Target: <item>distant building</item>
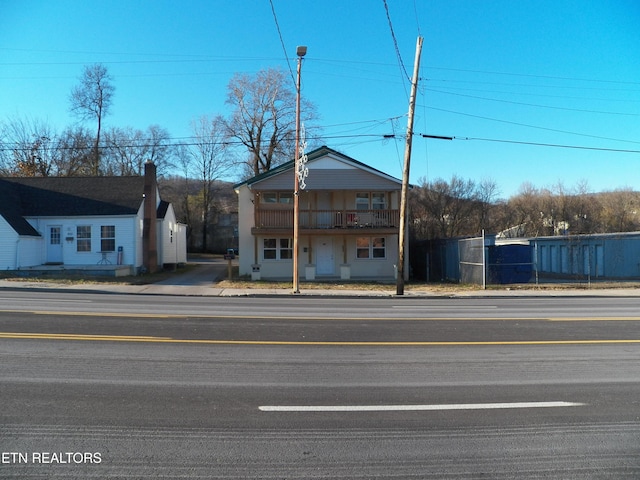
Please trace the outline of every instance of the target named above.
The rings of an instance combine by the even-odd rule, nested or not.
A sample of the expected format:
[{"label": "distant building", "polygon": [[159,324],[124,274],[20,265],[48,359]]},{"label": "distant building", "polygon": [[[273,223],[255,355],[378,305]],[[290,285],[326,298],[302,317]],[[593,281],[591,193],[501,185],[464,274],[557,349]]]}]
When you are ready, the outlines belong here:
[{"label": "distant building", "polygon": [[558,277],[581,276],[596,279],[635,279],[640,278],[640,232],[541,237],[529,239],[534,249],[534,259],[538,272],[542,275],[548,275]]},{"label": "distant building", "polygon": [[412,256],[418,263],[414,270],[420,273],[420,279],[431,281],[447,281],[467,283],[482,283],[484,269],[486,282],[491,283],[526,283],[535,279],[541,282],[561,280],[621,280],[640,279],[640,231],[619,233],[552,236],[529,238],[511,238],[487,236],[483,243],[482,237],[435,240],[421,243],[413,248]]}]

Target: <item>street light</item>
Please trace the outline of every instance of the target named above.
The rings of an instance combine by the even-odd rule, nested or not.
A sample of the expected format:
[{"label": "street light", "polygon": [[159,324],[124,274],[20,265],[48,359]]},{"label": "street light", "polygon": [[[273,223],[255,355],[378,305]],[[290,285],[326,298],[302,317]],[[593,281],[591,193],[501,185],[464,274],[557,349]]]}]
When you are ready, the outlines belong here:
[{"label": "street light", "polygon": [[300,147],[300,124],[301,76],[301,71],[302,59],[307,53],[307,46],[298,46],[296,53],[298,58],[297,61],[296,101],[296,123],[295,146],[294,177],[294,204],[293,249],[293,294],[300,294],[299,285],[298,258],[299,224],[299,180],[298,173],[299,169]]}]

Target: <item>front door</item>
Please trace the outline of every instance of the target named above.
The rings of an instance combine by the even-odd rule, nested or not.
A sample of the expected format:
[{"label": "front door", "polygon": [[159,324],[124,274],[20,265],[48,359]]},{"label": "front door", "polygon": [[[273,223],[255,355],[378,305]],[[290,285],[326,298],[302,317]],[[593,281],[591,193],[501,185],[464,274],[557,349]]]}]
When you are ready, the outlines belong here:
[{"label": "front door", "polygon": [[47,263],[55,263],[59,264],[63,262],[62,253],[61,230],[61,226],[48,226],[47,253]]},{"label": "front door", "polygon": [[316,275],[331,275],[335,273],[333,246],[333,240],[329,237],[323,237],[316,240]]}]

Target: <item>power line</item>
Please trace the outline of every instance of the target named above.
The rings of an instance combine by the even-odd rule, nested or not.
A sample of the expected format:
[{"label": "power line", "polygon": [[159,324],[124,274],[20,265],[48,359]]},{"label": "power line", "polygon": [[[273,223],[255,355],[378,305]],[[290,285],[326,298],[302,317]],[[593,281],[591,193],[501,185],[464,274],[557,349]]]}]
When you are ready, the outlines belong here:
[{"label": "power line", "polygon": [[401,67],[401,73],[403,72],[408,81],[411,83],[410,77],[407,71],[401,56],[391,19],[387,2],[386,0],[383,0],[384,5],[389,26],[394,45],[396,53],[399,63]]},{"label": "power line", "polygon": [[610,152],[621,153],[631,153],[636,154],[640,153],[640,150],[607,148],[603,147],[593,147],[574,145],[557,144],[534,142],[509,140],[474,137],[452,137],[454,140],[481,141],[516,144],[548,147],[568,149],[573,149]]},{"label": "power line", "polygon": [[[535,89],[570,90],[600,91],[609,92],[638,93],[640,90],[637,88],[616,88],[605,86],[589,86],[567,85],[561,85],[555,84],[551,85],[545,84],[520,83],[502,82],[496,82],[476,80],[439,79],[424,77],[422,79],[429,83],[438,82],[444,83],[446,88],[456,88],[448,86],[451,84],[493,85],[498,86],[516,87],[520,88],[527,87]],[[598,82],[596,79],[594,82]]]},{"label": "power line", "polygon": [[418,32],[418,36],[422,37],[421,29],[420,24],[417,7],[416,0],[413,0],[414,13],[416,21],[417,30]]},{"label": "power line", "polygon": [[[175,63],[179,64],[190,63],[198,63],[225,62],[264,60],[271,58],[251,57],[211,57],[197,59],[193,58],[185,59],[179,59],[163,60],[159,59],[151,60],[122,60],[100,61],[99,63],[107,65],[119,64],[168,64]],[[78,65],[84,65],[95,62],[69,61],[61,62],[1,62],[0,66],[55,66]]]},{"label": "power line", "polygon": [[[539,142],[464,136],[450,136],[427,134],[415,132],[416,136],[427,139],[471,141],[481,141],[546,147],[583,150],[639,154],[640,150],[614,148]],[[121,145],[99,145],[100,150],[107,150],[127,148],[168,148],[182,146],[197,146],[203,144],[233,146],[242,146],[242,141],[195,141],[195,137],[180,137],[173,139],[168,139],[169,143],[158,144],[154,143],[133,143]],[[343,142],[344,145],[351,145],[355,143],[365,143],[404,139],[404,134],[396,134],[392,124],[393,133],[389,134],[374,133],[362,134],[318,136],[310,136],[307,140],[316,141],[329,139],[342,140],[352,139],[352,142]],[[29,152],[34,150],[33,145],[27,146],[15,143],[0,143],[0,151],[14,151]],[[73,146],[48,146],[42,147],[48,151],[83,150],[83,147]],[[84,149],[88,151],[96,147],[87,145]],[[181,140],[174,143],[169,140]]]},{"label": "power line", "polygon": [[[167,63],[218,62],[280,60],[279,58],[263,57],[234,57],[216,56],[208,54],[188,53],[173,54],[162,52],[118,52],[71,50],[27,49],[0,47],[0,51],[31,52],[101,56],[140,57],[156,57],[151,59],[100,61],[105,64]],[[456,68],[424,65],[426,69],[433,70],[494,75],[589,82],[640,86],[640,82],[609,79],[600,79],[539,74]],[[85,65],[92,62],[69,61],[49,62],[0,62],[0,66],[35,66],[58,65]],[[321,60],[326,62],[352,64],[364,64],[386,66],[390,64],[383,62],[366,61],[355,59],[313,59],[317,61]],[[386,0],[383,0],[395,48],[398,55],[398,59],[402,62],[397,43]],[[280,39],[283,45],[281,32],[272,0],[269,0]],[[416,4],[416,0],[414,0],[414,11],[416,18],[418,33],[420,28]],[[420,77],[420,81],[428,80],[432,81],[437,79]],[[409,78],[406,69],[402,63],[405,75]],[[289,58],[284,47],[286,60],[289,62]]]},{"label": "power line", "polygon": [[298,85],[297,84],[296,79],[294,75],[292,67],[289,60],[284,42],[277,17],[274,6],[272,0],[269,0],[274,20],[277,30],[280,41],[283,51],[288,67],[294,86]]},{"label": "power line", "polygon": [[427,68],[434,70],[439,70],[459,72],[472,73],[476,74],[478,73],[496,75],[519,77],[537,78],[544,79],[564,80],[601,83],[621,84],[634,85],[640,86],[640,82],[636,81],[609,80],[607,79],[592,79],[576,77],[555,76],[551,75],[533,74],[506,72],[479,70],[465,69],[430,66]]},{"label": "power line", "polygon": [[338,124],[326,125],[322,126],[322,128],[328,128],[342,126],[348,126],[369,123],[383,124],[384,123],[391,120],[396,120],[407,115],[405,114],[392,117],[380,119],[368,120],[342,123]]},{"label": "power line", "polygon": [[429,88],[425,88],[425,90],[437,93],[456,96],[490,101],[517,105],[559,110],[580,112],[585,113],[591,113],[626,116],[640,116],[640,114],[636,113],[610,112],[594,110],[570,108],[566,107],[560,107],[548,105],[544,105],[521,102],[492,98],[483,97],[465,94],[443,91]]},{"label": "power line", "polygon": [[597,139],[637,144],[640,144],[640,141],[627,140],[581,133],[539,126],[504,120],[472,114],[429,106],[425,106],[426,109],[432,110],[475,118],[519,126],[560,133],[585,137]]},{"label": "power line", "polygon": [[[455,91],[488,93],[497,94],[522,96],[531,97],[537,97],[561,99],[571,100],[607,102],[623,102],[627,103],[631,102],[635,103],[640,102],[640,99],[634,99],[627,96],[624,98],[613,98],[591,97],[580,96],[560,95],[555,95],[547,93],[536,93],[529,91],[515,91],[497,90],[482,88],[474,88],[458,87],[447,85],[441,85],[436,88]],[[504,86],[516,86],[521,87],[532,85],[509,84],[497,84]],[[621,90],[615,89],[613,91],[634,92],[634,90]],[[453,83],[445,80],[435,80],[444,83]],[[430,87],[424,87],[421,89],[426,90]],[[441,93],[449,93],[447,90]],[[429,83],[434,81],[432,78]],[[557,87],[560,88],[569,88],[567,87]],[[466,84],[471,82],[462,82]],[[611,91],[607,89],[606,91]]]}]

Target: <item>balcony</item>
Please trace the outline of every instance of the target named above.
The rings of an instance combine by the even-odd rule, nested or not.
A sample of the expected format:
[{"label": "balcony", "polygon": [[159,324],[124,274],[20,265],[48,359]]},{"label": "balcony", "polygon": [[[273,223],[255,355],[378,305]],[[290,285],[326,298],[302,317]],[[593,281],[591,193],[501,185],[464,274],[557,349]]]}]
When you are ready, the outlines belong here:
[{"label": "balcony", "polygon": [[[370,210],[309,210],[299,209],[299,226],[302,234],[311,234],[362,233],[362,229],[367,229],[372,233],[396,233],[399,225],[399,210],[380,209]],[[293,209],[255,209],[255,225],[252,229],[252,234],[269,232],[287,234],[291,234],[293,227]]]}]

